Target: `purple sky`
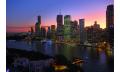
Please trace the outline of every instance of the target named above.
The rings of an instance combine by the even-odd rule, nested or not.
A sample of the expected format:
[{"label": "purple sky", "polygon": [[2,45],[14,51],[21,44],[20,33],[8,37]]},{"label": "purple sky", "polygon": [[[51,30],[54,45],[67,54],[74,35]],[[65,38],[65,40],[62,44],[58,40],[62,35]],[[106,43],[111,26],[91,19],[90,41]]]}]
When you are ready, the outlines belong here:
[{"label": "purple sky", "polygon": [[[97,21],[99,25],[103,28],[105,28],[106,24],[105,13],[107,5],[112,4],[113,4],[113,0],[7,0],[7,26],[7,32],[12,32],[16,31],[17,32],[28,31],[28,27],[27,29],[26,27],[34,26],[36,22],[38,14],[42,16],[42,26],[49,26],[55,24],[56,26],[56,15],[59,14],[60,8],[61,10],[61,14],[66,15],[71,15],[72,19],[73,20],[77,20],[78,22],[78,19],[85,18],[85,26],[88,26],[94,24],[94,21]],[[17,27],[25,27],[26,28],[18,29]],[[9,26],[15,27],[17,28],[14,28],[8,27]]]}]

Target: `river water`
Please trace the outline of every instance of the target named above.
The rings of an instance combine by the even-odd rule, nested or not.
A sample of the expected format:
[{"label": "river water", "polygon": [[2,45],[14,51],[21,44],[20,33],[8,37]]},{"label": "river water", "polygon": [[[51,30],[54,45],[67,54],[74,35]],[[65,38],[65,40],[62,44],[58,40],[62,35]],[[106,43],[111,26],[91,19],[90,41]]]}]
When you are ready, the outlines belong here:
[{"label": "river water", "polygon": [[85,60],[85,63],[83,64],[83,68],[85,72],[114,72],[114,58],[113,54],[111,55],[107,54],[105,51],[101,51],[99,52],[95,49],[97,48],[87,47],[72,45],[73,44],[69,45],[60,43],[61,44],[54,44],[52,41],[48,40],[48,41],[44,43],[44,42],[42,43],[39,41],[25,42],[27,41],[7,41],[6,43],[6,47],[9,48],[13,48],[25,50],[32,51],[38,51],[44,54],[48,55],[53,56],[57,54],[59,54],[64,55],[67,59],[71,60],[75,57],[78,57]]}]

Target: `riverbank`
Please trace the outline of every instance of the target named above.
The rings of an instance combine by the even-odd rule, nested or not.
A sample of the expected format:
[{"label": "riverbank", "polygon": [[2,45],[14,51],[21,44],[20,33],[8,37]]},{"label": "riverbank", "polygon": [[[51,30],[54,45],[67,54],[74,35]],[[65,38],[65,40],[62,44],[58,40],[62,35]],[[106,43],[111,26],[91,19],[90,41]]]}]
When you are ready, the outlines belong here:
[{"label": "riverbank", "polygon": [[22,57],[27,58],[30,60],[43,60],[48,59],[53,57],[40,53],[41,52],[28,51],[18,49],[10,48],[6,48],[6,62],[7,66],[10,66],[13,61],[17,58],[21,57],[24,58]]}]

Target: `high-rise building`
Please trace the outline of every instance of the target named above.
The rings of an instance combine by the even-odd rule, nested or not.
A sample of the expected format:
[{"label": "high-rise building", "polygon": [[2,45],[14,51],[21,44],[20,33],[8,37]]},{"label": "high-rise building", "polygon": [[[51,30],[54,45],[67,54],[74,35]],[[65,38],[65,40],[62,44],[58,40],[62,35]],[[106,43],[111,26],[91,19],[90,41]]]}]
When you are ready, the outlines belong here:
[{"label": "high-rise building", "polygon": [[100,39],[102,32],[99,24],[97,24],[97,21],[95,21],[93,27],[93,33],[92,31],[93,35],[92,39],[93,37],[93,42],[96,43],[98,43],[99,42],[101,38]]},{"label": "high-rise building", "polygon": [[46,29],[43,27],[41,27],[41,31],[39,32],[41,32],[41,36],[42,38],[46,38]]},{"label": "high-rise building", "polygon": [[35,33],[34,32],[34,30],[32,26],[31,28],[31,34]]},{"label": "high-rise building", "polygon": [[56,40],[56,32],[55,25],[51,25],[51,36],[52,40]]},{"label": "high-rise building", "polygon": [[57,15],[57,28],[60,28],[58,27],[63,25],[63,15]]},{"label": "high-rise building", "polygon": [[71,16],[69,15],[65,15],[64,18],[64,40],[70,40],[71,36]]},{"label": "high-rise building", "polygon": [[114,44],[114,5],[109,5],[107,6],[106,15],[106,25],[107,37],[106,38],[107,40],[110,44],[112,47]]},{"label": "high-rise building", "polygon": [[96,20],[93,25],[88,27],[86,27],[86,28],[87,41],[90,43],[95,44],[99,42],[100,42],[102,34],[102,28],[101,30],[99,23],[98,25]]},{"label": "high-rise building", "polygon": [[71,36],[72,40],[77,40],[77,37],[79,33],[77,32],[78,30],[78,23],[75,19],[75,21],[71,21]]},{"label": "high-rise building", "polygon": [[84,43],[86,40],[86,36],[84,27],[85,23],[85,20],[83,19],[79,19],[79,23],[80,31],[80,43],[83,44],[84,44]]},{"label": "high-rise building", "polygon": [[62,39],[63,41],[63,15],[59,14],[59,16],[58,14],[56,19],[57,23],[57,31],[56,36],[57,34],[57,40],[61,41]]},{"label": "high-rise building", "polygon": [[41,23],[41,16],[38,16],[38,23],[42,24]]},{"label": "high-rise building", "polygon": [[41,16],[38,16],[38,20],[35,25],[35,29],[36,35],[40,35],[40,30],[41,20]]},{"label": "high-rise building", "polygon": [[93,27],[97,29],[100,29],[100,25],[96,23],[98,22],[96,21],[95,20]]},{"label": "high-rise building", "polygon": [[108,29],[112,27],[114,27],[114,9],[113,5],[109,5],[107,6],[106,15],[106,28],[108,28]]},{"label": "high-rise building", "polygon": [[52,30],[55,31],[55,25],[51,25],[51,32]]}]

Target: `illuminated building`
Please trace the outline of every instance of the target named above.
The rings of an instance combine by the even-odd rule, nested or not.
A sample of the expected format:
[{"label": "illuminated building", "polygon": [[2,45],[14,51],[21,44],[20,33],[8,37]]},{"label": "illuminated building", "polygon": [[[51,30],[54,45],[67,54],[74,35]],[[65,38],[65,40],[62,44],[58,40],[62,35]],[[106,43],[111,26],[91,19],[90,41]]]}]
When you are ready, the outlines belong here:
[{"label": "illuminated building", "polygon": [[52,40],[56,40],[56,32],[55,25],[51,25],[51,36]]},{"label": "illuminated building", "polygon": [[109,5],[107,6],[106,15],[106,28],[108,28],[108,29],[112,27],[114,27],[114,10],[113,5]]},{"label": "illuminated building", "polygon": [[84,43],[86,40],[86,36],[84,27],[85,23],[85,20],[83,19],[79,19],[79,23],[80,31],[80,43],[83,44],[84,44]]},{"label": "illuminated building", "polygon": [[40,35],[40,30],[41,20],[41,16],[38,16],[38,20],[35,25],[35,29],[36,35]]},{"label": "illuminated building", "polygon": [[70,40],[71,38],[71,19],[70,15],[66,15],[65,17],[64,15],[64,40]]},{"label": "illuminated building", "polygon": [[72,29],[71,34],[71,38],[74,40],[76,40],[79,33],[78,32],[78,23],[75,19],[75,21],[71,21],[71,31]]},{"label": "illuminated building", "polygon": [[63,25],[63,15],[59,14],[61,15],[57,15],[57,28],[58,28]]},{"label": "illuminated building", "polygon": [[106,36],[107,40],[110,44],[111,45],[113,46],[114,44],[114,6],[113,5],[109,5],[107,6],[106,15],[106,23],[107,37]]},{"label": "illuminated building", "polygon": [[101,38],[102,31],[99,24],[97,24],[97,21],[95,21],[93,27],[93,41],[94,43],[98,43],[100,40],[100,36]]},{"label": "illuminated building", "polygon": [[101,29],[99,24],[97,24],[96,20],[94,24],[94,25],[87,27],[86,28],[87,37],[87,41],[90,43],[93,43],[94,44],[99,42],[101,38],[102,33],[102,29]]},{"label": "illuminated building", "polygon": [[63,15],[59,14],[58,16],[57,14],[57,20],[56,18],[57,24],[57,31],[56,36],[57,34],[57,40],[62,41],[63,39]]},{"label": "illuminated building", "polygon": [[[13,64],[12,68],[13,66],[12,72],[43,72],[47,70],[44,70],[44,68],[50,66],[52,63],[53,65],[54,60],[51,58],[52,59],[42,60],[31,60],[27,58],[16,58],[13,63]],[[46,71],[48,72],[50,70]]]}]

